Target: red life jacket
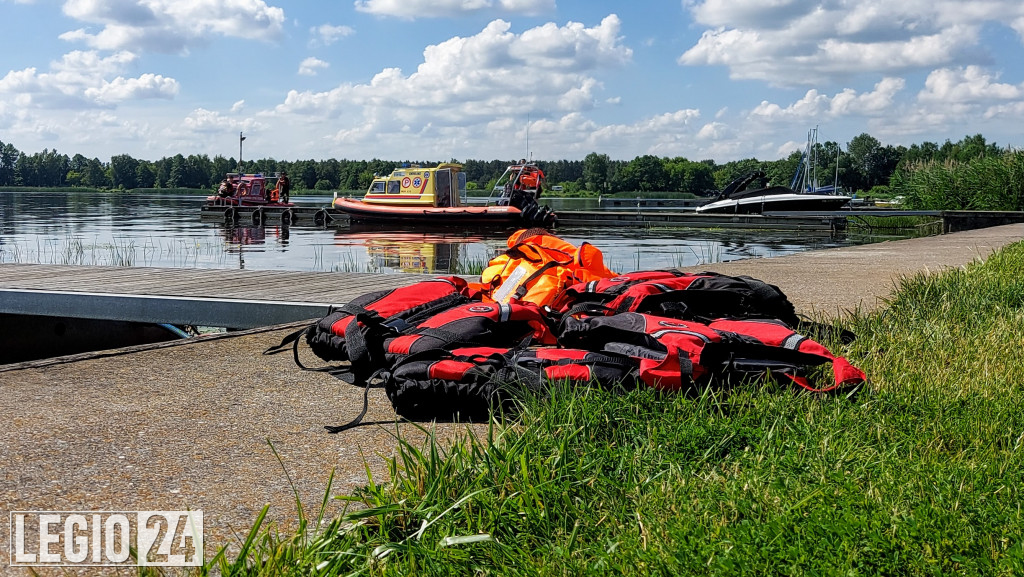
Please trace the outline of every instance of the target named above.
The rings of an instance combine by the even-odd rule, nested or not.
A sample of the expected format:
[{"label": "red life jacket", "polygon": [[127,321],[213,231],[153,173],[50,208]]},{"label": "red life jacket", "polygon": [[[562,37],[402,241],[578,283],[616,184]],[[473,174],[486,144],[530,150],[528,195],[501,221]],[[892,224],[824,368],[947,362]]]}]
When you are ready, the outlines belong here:
[{"label": "red life jacket", "polygon": [[[403,358],[382,374],[384,389],[397,414],[411,420],[448,420],[456,418],[469,421],[486,420],[492,412],[499,410],[506,414],[514,414],[525,393],[536,394],[544,391],[548,380],[573,384],[607,386],[635,383],[636,362],[628,357],[568,349],[542,348],[461,347],[452,350],[430,349]],[[336,433],[358,425],[367,410],[368,401],[365,395],[363,410],[353,421],[341,426],[326,427],[329,432]]]},{"label": "red life jacket", "polygon": [[[726,320],[706,324],[639,313],[621,313],[607,317],[565,317],[558,337],[561,345],[630,356],[639,360],[639,376],[642,381],[656,389],[677,390],[693,383],[706,383],[714,377],[732,379],[768,373],[787,377],[801,387],[818,392],[830,391],[844,385],[859,383],[865,380],[865,375],[842,358],[837,358],[822,345],[793,331],[782,322]],[[830,386],[814,388],[803,374],[804,368],[832,362],[835,380]]]},{"label": "red life jacket", "polygon": [[799,322],[792,304],[778,287],[747,276],[729,276],[711,272],[690,273],[669,269],[665,270],[631,272],[611,278],[576,284],[566,290],[568,304],[562,308],[576,307],[580,310],[587,310],[587,303],[597,303],[603,306],[598,309],[591,307],[590,311],[602,310],[607,314],[626,312],[639,312],[706,322],[719,318],[775,318],[795,327]]},{"label": "red life jacket", "polygon": [[402,334],[388,339],[384,343],[385,357],[388,363],[393,364],[409,356],[435,349],[449,349],[456,346],[513,347],[527,339],[538,344],[554,344],[555,340],[542,310],[535,305],[528,303],[494,303],[472,302],[450,308],[426,319]]},{"label": "red life jacket", "polygon": [[319,358],[326,361],[350,361],[349,367],[328,367],[316,370],[349,371],[361,382],[376,370],[382,367],[384,362],[383,345],[386,338],[409,330],[425,319],[451,307],[466,303],[478,296],[464,278],[452,276],[435,278],[403,287],[366,293],[335,309],[315,323],[285,337],[280,344],[266,350],[263,354],[276,354],[292,344],[296,365],[306,370],[298,356],[298,341],[304,333],[308,345]]}]

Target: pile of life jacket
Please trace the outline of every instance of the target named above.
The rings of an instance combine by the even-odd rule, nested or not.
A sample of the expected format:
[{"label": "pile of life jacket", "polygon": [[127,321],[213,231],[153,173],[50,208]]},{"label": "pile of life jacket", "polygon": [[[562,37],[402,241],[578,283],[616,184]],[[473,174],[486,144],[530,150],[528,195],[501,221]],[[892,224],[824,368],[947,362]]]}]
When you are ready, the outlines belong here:
[{"label": "pile of life jacket", "polygon": [[[814,340],[795,331],[801,323],[790,301],[778,287],[746,276],[729,276],[710,272],[688,273],[673,269],[617,274],[606,267],[600,250],[585,242],[578,247],[542,229],[524,229],[510,235],[507,251],[491,260],[477,283],[455,276],[432,278],[405,287],[368,293],[332,310],[324,318],[288,336],[264,354],[273,354],[292,347],[295,363],[302,369],[328,372],[365,388],[363,410],[350,424],[325,428],[334,433],[358,425],[367,411],[367,395],[372,384],[381,384],[398,415],[411,420],[484,420],[497,411],[512,412],[524,394],[543,392],[552,380],[580,386],[646,386],[665,391],[679,391],[721,382],[739,383],[768,375],[817,393],[865,382],[864,373]],[[327,365],[311,369],[300,362],[299,345],[302,340]],[[831,363],[832,377],[820,385],[810,381],[811,368]]]}]

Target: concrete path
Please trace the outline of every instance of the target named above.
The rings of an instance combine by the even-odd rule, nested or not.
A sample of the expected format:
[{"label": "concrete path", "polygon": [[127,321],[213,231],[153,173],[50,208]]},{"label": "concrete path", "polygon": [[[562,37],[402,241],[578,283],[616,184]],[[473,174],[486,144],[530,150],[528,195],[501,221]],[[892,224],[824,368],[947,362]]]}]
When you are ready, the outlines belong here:
[{"label": "concrete path", "polygon": [[[0,436],[0,519],[12,510],[155,510],[202,509],[206,517],[207,556],[237,535],[243,536],[264,504],[271,504],[271,518],[287,525],[295,520],[294,497],[284,470],[274,457],[267,441],[273,444],[310,515],[322,499],[331,469],[336,471],[334,494],[345,493],[366,482],[366,466],[380,479],[385,475],[384,458],[393,453],[396,433],[418,441],[422,436],[411,424],[398,425],[382,390],[371,390],[368,421],[380,422],[335,435],[326,434],[322,425],[344,423],[360,412],[362,391],[326,375],[299,371],[288,354],[264,357],[261,352],[289,331],[275,330],[57,363],[30,365],[13,370],[0,368],[0,415],[5,416]],[[1010,225],[969,232],[700,267],[728,274],[747,274],[780,286],[803,313],[834,313],[859,307],[874,309],[902,276],[964,265],[1024,236],[1024,225]],[[482,425],[440,424],[434,429],[440,438],[484,429]],[[0,548],[9,544],[8,522],[0,521]]]},{"label": "concrete path", "polygon": [[816,312],[833,315],[857,309],[868,311],[876,309],[898,284],[900,278],[921,273],[937,272],[950,267],[961,267],[973,261],[982,260],[999,248],[1024,238],[1024,224],[1013,224],[938,236],[800,253],[778,258],[753,259],[693,267],[688,270],[708,270],[731,275],[748,275],[779,286],[796,306],[798,312],[809,314]]}]

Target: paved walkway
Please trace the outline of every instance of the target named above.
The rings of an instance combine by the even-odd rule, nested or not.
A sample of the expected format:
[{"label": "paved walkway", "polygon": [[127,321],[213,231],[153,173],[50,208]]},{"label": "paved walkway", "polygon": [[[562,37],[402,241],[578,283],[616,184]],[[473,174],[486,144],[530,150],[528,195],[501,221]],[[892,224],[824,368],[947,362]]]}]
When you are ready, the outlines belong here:
[{"label": "paved walkway", "polygon": [[709,270],[732,275],[748,275],[779,286],[794,304],[799,312],[807,314],[818,312],[833,315],[856,309],[867,311],[876,309],[898,284],[900,278],[920,273],[936,272],[951,267],[961,267],[975,260],[982,260],[994,251],[1010,243],[1024,239],[1024,224],[1014,224],[938,236],[800,253],[778,258],[754,259],[694,267],[690,270]]},{"label": "paved walkway", "polygon": [[[325,375],[296,370],[289,355],[262,356],[260,352],[281,339],[284,329],[15,370],[0,370],[0,413],[6,417],[0,436],[0,519],[12,510],[151,510],[202,509],[206,517],[207,555],[236,535],[244,535],[263,504],[271,503],[271,517],[285,523],[294,520],[294,499],[289,481],[267,444],[272,442],[308,510],[320,504],[331,469],[336,470],[334,493],[345,493],[366,482],[365,463],[378,479],[386,473],[383,458],[393,453],[396,431],[415,440],[422,436],[411,424],[398,425],[382,390],[371,391],[367,420],[383,423],[329,436],[321,426],[346,422],[361,408],[361,391]],[[962,266],[1024,236],[1024,225],[1011,225],[962,233],[703,267],[729,274],[747,274],[781,286],[803,313],[876,308],[901,276]],[[466,431],[467,425],[441,424],[435,428],[442,439]],[[9,543],[8,523],[0,521],[0,549]]]}]

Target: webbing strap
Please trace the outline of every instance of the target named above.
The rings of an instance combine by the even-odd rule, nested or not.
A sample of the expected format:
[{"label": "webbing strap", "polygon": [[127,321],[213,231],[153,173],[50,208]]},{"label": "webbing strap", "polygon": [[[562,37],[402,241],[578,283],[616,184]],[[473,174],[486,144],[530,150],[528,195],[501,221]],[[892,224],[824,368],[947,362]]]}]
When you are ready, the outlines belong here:
[{"label": "webbing strap", "polygon": [[279,344],[271,347],[263,351],[262,355],[273,355],[285,351],[289,344],[292,350],[294,362],[301,370],[315,372],[325,372],[337,376],[351,371],[350,367],[342,366],[338,365],[315,368],[305,366],[300,360],[298,350],[301,337],[309,331],[315,329],[316,323],[298,330],[285,336]]},{"label": "webbing strap", "polygon": [[525,296],[529,289],[527,285],[541,276],[549,269],[558,266],[564,266],[572,263],[572,259],[566,262],[552,260],[544,264],[540,268],[525,279],[516,289],[515,296],[518,300]]},{"label": "webbing strap", "polygon": [[363,393],[363,404],[361,412],[352,420],[344,425],[334,426],[324,426],[328,433],[335,434],[359,426],[368,410],[368,394],[371,387],[371,381],[379,375],[382,370],[379,370],[366,380]]}]

